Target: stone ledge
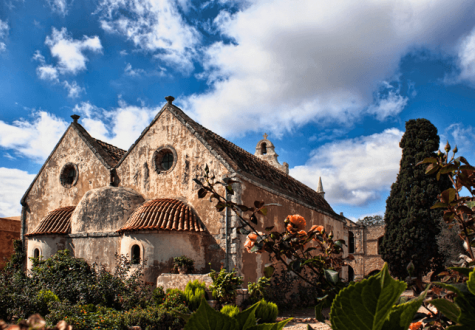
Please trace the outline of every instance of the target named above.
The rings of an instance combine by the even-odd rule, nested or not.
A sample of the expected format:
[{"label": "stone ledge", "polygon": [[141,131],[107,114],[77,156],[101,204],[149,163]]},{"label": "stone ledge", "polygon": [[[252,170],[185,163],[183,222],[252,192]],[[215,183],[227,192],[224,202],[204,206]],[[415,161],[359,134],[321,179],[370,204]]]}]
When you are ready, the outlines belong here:
[{"label": "stone ledge", "polygon": [[213,283],[213,282],[209,274],[177,274],[165,273],[160,275],[157,279],[157,287],[162,286],[165,290],[171,288],[177,288],[184,291],[187,284],[190,281],[198,280],[205,283],[207,288]]}]

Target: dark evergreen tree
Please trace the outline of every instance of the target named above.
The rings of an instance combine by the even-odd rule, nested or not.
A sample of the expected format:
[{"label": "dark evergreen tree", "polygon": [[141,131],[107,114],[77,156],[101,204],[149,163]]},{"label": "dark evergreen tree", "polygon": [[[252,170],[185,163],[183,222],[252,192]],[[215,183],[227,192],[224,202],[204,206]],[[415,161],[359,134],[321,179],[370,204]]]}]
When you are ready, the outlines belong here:
[{"label": "dark evergreen tree", "polygon": [[425,175],[426,166],[416,164],[426,158],[435,156],[439,146],[439,137],[437,133],[437,128],[424,118],[406,122],[406,130],[400,143],[403,152],[400,164],[400,169],[396,182],[392,184],[390,195],[387,200],[385,217],[386,229],[381,248],[382,258],[388,263],[391,274],[400,278],[404,278],[408,276],[407,266],[411,260],[415,267],[413,275],[419,277],[434,269],[441,267],[444,261],[443,257],[439,252],[436,238],[440,231],[438,220],[442,215],[441,209],[430,209],[436,201],[439,193],[452,186],[447,176],[443,176],[437,182],[436,175]]}]

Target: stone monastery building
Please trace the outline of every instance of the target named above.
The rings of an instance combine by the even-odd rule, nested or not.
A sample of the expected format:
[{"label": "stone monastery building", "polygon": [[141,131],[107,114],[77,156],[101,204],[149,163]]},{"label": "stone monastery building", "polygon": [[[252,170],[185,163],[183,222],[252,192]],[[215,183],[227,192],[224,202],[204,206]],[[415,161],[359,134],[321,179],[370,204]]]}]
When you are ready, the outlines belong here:
[{"label": "stone monastery building", "polygon": [[[249,254],[243,248],[246,237],[238,232],[239,221],[231,211],[217,212],[214,206],[207,198],[199,199],[197,193],[199,187],[192,179],[201,177],[206,164],[217,179],[232,178],[238,182],[233,185],[236,194],[228,196],[233,201],[250,206],[257,200],[280,204],[280,207],[270,207],[267,216],[258,219],[262,229],[274,225],[279,232],[284,230],[284,219],[290,214],[301,214],[307,221],[307,227],[323,225],[328,231],[332,230],[337,238],[349,239],[349,221],[334,211],[325,199],[322,185],[315,191],[288,175],[288,163],[279,164],[272,142],[266,136],[259,142],[253,155],[198,124],[172,103],[174,97],[167,97],[167,103],[130,148],[126,151],[94,138],[78,123],[79,116],[73,115],[73,120],[22,198],[21,235],[28,257],[49,257],[59,250],[67,248],[77,257],[83,258],[90,263],[101,263],[109,269],[115,268],[115,254],[127,255],[135,263],[146,263],[145,272],[146,281],[155,282],[159,274],[171,272],[173,257],[185,255],[195,260],[195,268],[204,272],[224,266],[229,269],[236,268],[246,282],[256,280],[263,275],[263,269],[268,260],[267,254]],[[371,271],[355,263],[349,273],[350,277],[362,277]],[[344,268],[342,278],[348,278],[348,271]],[[364,244],[359,244],[359,252],[364,253]],[[28,258],[27,267],[32,267]]]}]

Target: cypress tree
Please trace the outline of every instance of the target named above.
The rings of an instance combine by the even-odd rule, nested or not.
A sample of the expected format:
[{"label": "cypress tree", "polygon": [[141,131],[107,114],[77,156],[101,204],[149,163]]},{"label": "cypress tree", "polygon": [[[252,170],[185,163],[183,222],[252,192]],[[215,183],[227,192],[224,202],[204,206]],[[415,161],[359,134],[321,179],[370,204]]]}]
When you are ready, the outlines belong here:
[{"label": "cypress tree", "polygon": [[404,278],[409,275],[406,267],[412,261],[415,267],[413,276],[421,277],[432,269],[440,268],[443,264],[443,257],[439,252],[436,238],[440,231],[438,220],[442,215],[442,209],[430,209],[437,199],[437,195],[446,189],[450,188],[451,184],[447,176],[442,176],[438,182],[435,175],[425,175],[426,166],[416,164],[427,157],[435,157],[439,146],[439,137],[437,133],[437,128],[425,119],[419,119],[406,121],[406,130],[400,143],[402,150],[402,158],[400,164],[400,169],[396,182],[392,184],[390,195],[387,200],[385,216],[386,230],[380,250],[383,259],[388,263],[391,274],[400,278]]}]

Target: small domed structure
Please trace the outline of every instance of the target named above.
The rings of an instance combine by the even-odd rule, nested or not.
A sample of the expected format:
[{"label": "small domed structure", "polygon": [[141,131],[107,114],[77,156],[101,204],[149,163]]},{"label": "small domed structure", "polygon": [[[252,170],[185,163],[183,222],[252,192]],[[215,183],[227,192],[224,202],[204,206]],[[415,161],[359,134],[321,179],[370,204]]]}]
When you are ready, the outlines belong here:
[{"label": "small domed structure", "polygon": [[258,142],[256,146],[256,150],[254,155],[270,164],[271,165],[276,168],[287,174],[289,173],[288,165],[285,161],[282,165],[278,161],[278,155],[275,151],[275,147],[271,141],[267,139],[268,135],[264,133],[263,137],[265,138]]},{"label": "small domed structure", "polygon": [[134,210],[145,201],[142,196],[132,189],[128,188],[108,186],[88,191],[80,201],[71,217],[71,234],[81,233],[104,232],[114,232],[123,227]]}]

